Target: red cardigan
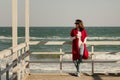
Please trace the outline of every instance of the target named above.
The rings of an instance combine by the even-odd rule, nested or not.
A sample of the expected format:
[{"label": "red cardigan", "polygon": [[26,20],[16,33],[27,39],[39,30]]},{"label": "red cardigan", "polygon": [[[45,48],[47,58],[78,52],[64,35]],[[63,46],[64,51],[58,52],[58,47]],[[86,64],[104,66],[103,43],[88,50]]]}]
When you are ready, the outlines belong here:
[{"label": "red cardigan", "polygon": [[[78,47],[78,43],[79,39],[77,38],[73,40],[72,43],[72,58],[73,60],[77,60],[80,59],[79,52],[80,54],[80,48]],[[84,40],[87,36],[86,30],[85,29],[81,31],[81,41],[84,42]],[[73,28],[75,29],[72,29],[70,34],[72,38],[73,37],[75,36],[79,33],[78,32],[77,28]]]}]

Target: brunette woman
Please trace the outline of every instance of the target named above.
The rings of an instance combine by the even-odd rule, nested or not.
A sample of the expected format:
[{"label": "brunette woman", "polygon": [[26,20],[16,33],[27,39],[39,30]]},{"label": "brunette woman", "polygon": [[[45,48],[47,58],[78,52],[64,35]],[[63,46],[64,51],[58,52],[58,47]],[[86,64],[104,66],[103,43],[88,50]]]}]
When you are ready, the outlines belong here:
[{"label": "brunette woman", "polygon": [[76,27],[73,29],[71,31],[70,36],[71,34],[72,46],[72,58],[75,65],[77,71],[76,74],[79,78],[80,75],[80,70],[79,69],[81,61],[82,63],[82,58],[84,50],[84,44],[86,43],[87,35],[86,31],[83,24],[82,20],[78,19],[75,21],[75,23]]}]

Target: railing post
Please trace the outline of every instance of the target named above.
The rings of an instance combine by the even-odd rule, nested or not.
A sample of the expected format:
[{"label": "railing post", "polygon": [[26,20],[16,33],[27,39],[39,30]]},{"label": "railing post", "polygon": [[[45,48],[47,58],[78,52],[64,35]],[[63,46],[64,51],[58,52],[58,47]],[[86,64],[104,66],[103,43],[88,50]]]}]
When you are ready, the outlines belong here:
[{"label": "railing post", "polygon": [[94,73],[94,57],[93,59],[94,55],[94,46],[93,44],[91,49],[92,55],[92,76]]},{"label": "railing post", "polygon": [[[23,79],[25,75],[25,71],[24,64],[25,66],[25,61],[26,60],[22,59],[22,77]],[[25,51],[24,52],[24,47],[21,52],[21,55],[23,55]]]},{"label": "railing post", "polygon": [[63,60],[62,53],[62,49],[60,47],[60,54],[61,52],[60,57],[60,73],[62,73],[62,58]]},{"label": "railing post", "polygon": [[[22,70],[18,70],[17,73],[18,76],[17,77],[18,80],[21,80],[21,73],[20,75],[21,71]],[[21,68],[20,63],[16,66],[20,66],[18,67]]]},{"label": "railing post", "polygon": [[21,51],[19,49],[18,53],[17,53],[19,58],[18,59],[18,65],[16,65],[20,68],[19,69],[17,72],[18,76],[18,80],[21,80],[21,70],[22,72],[21,60],[22,59],[21,56],[22,58]]}]

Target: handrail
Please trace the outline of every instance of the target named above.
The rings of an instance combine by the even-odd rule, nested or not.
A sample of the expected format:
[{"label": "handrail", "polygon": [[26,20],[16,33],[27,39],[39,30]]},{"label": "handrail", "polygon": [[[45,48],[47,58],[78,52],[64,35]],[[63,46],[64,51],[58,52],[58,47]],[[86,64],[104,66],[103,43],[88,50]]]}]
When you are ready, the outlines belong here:
[{"label": "handrail", "polygon": [[[32,45],[61,45],[72,44],[72,42],[70,41],[30,41],[29,44]],[[89,41],[88,40],[87,45],[120,45],[120,41]]]},{"label": "handrail", "polygon": [[[21,58],[23,64],[23,62],[25,57],[29,56],[30,55],[28,51],[25,50],[25,49],[27,45],[26,43],[22,43],[20,44],[14,48],[14,52],[12,47],[4,50],[2,51],[0,51],[0,59],[6,58],[15,54],[12,53],[17,51],[18,53],[19,55],[18,56],[16,60],[17,60],[17,63],[15,62],[14,62],[11,64],[6,63],[6,68],[0,71],[0,76],[6,72],[7,76],[6,78],[10,77],[8,76],[9,74],[9,69],[10,69],[13,68],[13,70],[13,72],[20,72],[16,74],[20,74],[21,69],[19,68],[22,68],[18,65],[16,65],[16,67],[15,65],[16,64],[19,63],[20,65],[19,61]],[[92,59],[90,60],[83,60],[84,63],[90,63],[91,61],[92,65],[92,75],[94,72],[94,63],[105,63],[116,62],[120,61],[120,60],[106,60],[108,61],[100,60],[94,60],[94,54],[103,54],[101,53],[110,54],[119,54],[120,52],[94,52],[94,46],[99,45],[120,45],[120,41],[89,41],[88,40],[87,45],[90,45],[91,47],[91,51],[93,52],[89,52],[91,56]],[[30,40],[29,45],[56,45],[60,46],[65,45],[70,45],[73,43],[70,41],[31,41]],[[52,55],[57,54],[61,55],[60,56],[60,60],[58,61],[52,61],[56,63],[56,62],[60,62],[60,72],[62,72],[62,63],[71,63],[71,61],[61,61],[63,60],[62,56],[65,54],[69,54],[72,52],[62,52],[62,49],[60,49],[60,52],[33,52],[30,54],[54,54]],[[30,63],[39,63],[39,62],[43,63],[44,61],[25,61],[25,62],[22,67],[24,67],[25,70],[25,66],[26,66]],[[22,53],[23,54],[19,54],[21,51]],[[14,66],[15,66],[15,67],[14,68],[12,67]],[[45,62],[46,64],[47,62],[47,61]],[[48,61],[49,62],[50,64],[50,61]],[[15,76],[14,74],[13,76]]]},{"label": "handrail", "polygon": [[25,47],[27,45],[24,43],[19,44],[16,48],[15,46],[14,51],[13,50],[13,48],[11,47],[7,49],[0,51],[0,58],[2,58],[12,55],[13,52],[15,51],[17,51]]},{"label": "handrail", "polygon": [[[32,45],[62,45],[71,44],[71,42],[65,41],[45,41],[47,42],[41,41],[30,41],[29,44]],[[89,41],[88,40],[87,45],[120,45],[120,41]],[[12,54],[13,50],[12,49],[14,48],[10,48],[0,51],[0,56],[1,54],[0,58],[2,58],[11,54]],[[15,46],[15,51],[17,51],[21,49],[26,46],[26,43],[23,43],[19,44],[16,48]]]},{"label": "handrail", "polygon": [[[59,61],[43,61],[35,60],[31,60],[26,62],[33,63],[59,63]],[[113,63],[117,62],[116,63],[120,60],[94,60],[94,63],[112,63],[115,62]],[[93,61],[91,60],[84,60],[81,62],[86,63],[91,63]],[[74,63],[71,61],[61,61],[64,63]]]},{"label": "handrail", "polygon": [[5,58],[3,57],[8,56],[12,54],[12,48],[10,48],[0,51],[0,58]]},{"label": "handrail", "polygon": [[[25,59],[23,58],[25,58],[29,55],[29,51],[26,51],[26,45],[27,47],[26,43],[22,43],[20,44],[14,48],[14,50],[13,52],[13,48],[11,47],[2,51],[0,51],[0,60],[5,59],[5,64],[6,68],[3,68],[1,71],[1,65],[2,65],[0,62],[0,80],[1,80],[1,76],[5,73],[6,73],[6,80],[13,80],[13,78],[19,76],[19,73],[20,75],[21,71],[26,72],[22,70],[24,69],[25,71],[26,67],[26,65],[27,67],[29,63],[25,61]],[[12,69],[12,72],[16,74],[13,74],[10,78],[9,75],[9,70]],[[18,57],[14,58],[12,56],[16,54],[13,54],[14,51],[17,52],[17,56]],[[12,63],[8,63],[8,62],[10,59],[8,58],[11,57],[14,59],[10,60],[13,61]],[[21,67],[19,66],[22,65]],[[22,74],[24,75],[23,72]]]},{"label": "handrail", "polygon": [[[31,52],[31,54],[60,54],[58,55],[62,54],[60,55],[65,54],[71,54],[71,52]],[[120,52],[94,52],[94,54],[120,54]],[[90,56],[92,53],[93,52],[89,52]]]},{"label": "handrail", "polygon": [[[90,60],[86,61],[82,61],[85,62],[91,62],[92,66],[92,74],[94,74],[94,63],[108,63],[119,62],[120,60],[110,60],[104,61],[106,60],[102,61],[104,60],[96,60],[94,59],[94,55],[95,53],[98,54],[103,52],[94,52],[94,46],[96,46],[101,45],[99,46],[106,45],[116,45],[116,46],[120,45],[120,41],[88,41],[87,44],[88,45],[92,46],[91,47],[91,52],[89,52],[91,56],[91,60],[89,61]],[[67,42],[69,41],[30,41],[29,45],[34,45],[32,46],[37,45],[60,45],[58,46],[66,45],[70,45],[73,43],[71,41]],[[72,52],[62,52],[60,48],[60,52],[56,53],[58,52],[33,52],[30,54],[59,54],[60,56],[60,61],[59,59],[60,65],[60,72],[62,72],[62,63],[65,62],[65,63],[68,62],[72,62],[70,61],[62,61],[62,55],[67,54],[65,53],[69,54]],[[40,63],[38,62],[42,63],[47,62],[45,63],[50,62],[48,63],[52,62],[56,62],[55,63],[58,61],[29,61],[27,62],[34,63]],[[115,54],[120,53],[120,52],[105,52],[105,54]]]}]

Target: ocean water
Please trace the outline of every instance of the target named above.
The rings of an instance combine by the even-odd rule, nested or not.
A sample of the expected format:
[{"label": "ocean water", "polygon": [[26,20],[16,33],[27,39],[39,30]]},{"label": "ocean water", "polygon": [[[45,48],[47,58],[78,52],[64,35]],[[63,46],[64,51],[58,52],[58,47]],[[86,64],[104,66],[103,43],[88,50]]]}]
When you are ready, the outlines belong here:
[{"label": "ocean water", "polygon": [[[70,41],[70,32],[72,28],[75,28],[73,27],[30,27],[30,40],[33,41]],[[87,32],[88,36],[88,41],[105,41],[103,40],[112,41],[119,41],[120,39],[120,27],[86,27]],[[11,37],[12,35],[12,28],[10,27],[0,27],[0,50],[1,50],[11,47],[12,41]],[[38,45],[40,46],[30,46],[31,51],[59,51],[59,48],[61,48],[61,46],[44,46]],[[120,51],[120,46],[96,46],[95,49],[97,51]],[[25,41],[24,37],[25,35],[25,28],[23,27],[19,27],[18,30],[18,43],[21,43]],[[71,51],[71,45],[64,45],[66,46],[62,46],[64,52],[65,51]],[[91,50],[89,45],[88,47],[89,51]]]}]

